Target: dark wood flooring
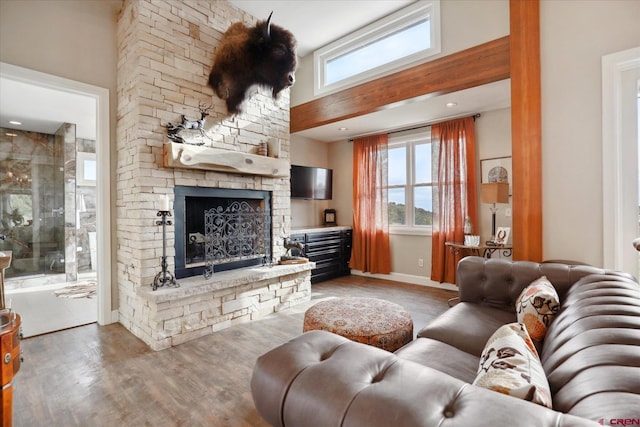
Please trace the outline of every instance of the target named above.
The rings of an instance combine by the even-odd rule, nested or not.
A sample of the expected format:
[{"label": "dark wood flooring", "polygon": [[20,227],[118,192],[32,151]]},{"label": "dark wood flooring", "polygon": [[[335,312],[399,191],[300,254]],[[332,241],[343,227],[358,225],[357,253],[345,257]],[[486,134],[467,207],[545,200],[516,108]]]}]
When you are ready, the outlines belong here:
[{"label": "dark wood flooring", "polygon": [[415,333],[447,308],[447,301],[455,292],[356,276],[349,276],[313,285],[311,302],[251,323],[241,324],[202,338],[159,352],[153,351],[119,324],[100,326],[93,324],[26,339],[22,343],[25,360],[14,381],[14,427],[41,426],[267,426],[254,409],[249,384],[256,357],[302,333],[303,312],[316,302],[330,297],[361,296],[380,298],[400,304],[412,314]]}]

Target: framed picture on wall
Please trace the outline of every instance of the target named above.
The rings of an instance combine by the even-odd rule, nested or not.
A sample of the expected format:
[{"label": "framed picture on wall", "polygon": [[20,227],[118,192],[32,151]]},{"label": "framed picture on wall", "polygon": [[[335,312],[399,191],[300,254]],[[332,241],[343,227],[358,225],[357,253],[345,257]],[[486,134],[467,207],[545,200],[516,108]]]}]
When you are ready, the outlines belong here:
[{"label": "framed picture on wall", "polygon": [[334,209],[325,209],[324,212],[324,219],[323,221],[324,225],[336,225],[337,223],[336,214],[336,210]]},{"label": "framed picture on wall", "polygon": [[486,159],[480,161],[481,165],[481,183],[504,182],[509,182],[509,195],[512,195],[512,159],[509,155],[508,157],[502,157]]}]

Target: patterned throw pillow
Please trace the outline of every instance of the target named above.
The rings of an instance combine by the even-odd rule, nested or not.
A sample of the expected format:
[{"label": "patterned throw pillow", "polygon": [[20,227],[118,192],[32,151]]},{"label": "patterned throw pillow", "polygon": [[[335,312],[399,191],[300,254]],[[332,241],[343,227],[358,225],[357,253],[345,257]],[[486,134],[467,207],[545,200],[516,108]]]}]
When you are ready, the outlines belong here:
[{"label": "patterned throw pillow", "polygon": [[551,408],[552,404],[550,388],[536,350],[523,324],[514,323],[501,326],[491,337],[486,344],[481,356],[478,373],[473,383],[475,385],[529,401]]},{"label": "patterned throw pillow", "polygon": [[518,322],[525,325],[531,338],[535,341],[541,342],[543,340],[547,330],[559,308],[559,297],[554,287],[546,277],[543,276],[533,282],[523,290],[516,301],[515,308]]}]

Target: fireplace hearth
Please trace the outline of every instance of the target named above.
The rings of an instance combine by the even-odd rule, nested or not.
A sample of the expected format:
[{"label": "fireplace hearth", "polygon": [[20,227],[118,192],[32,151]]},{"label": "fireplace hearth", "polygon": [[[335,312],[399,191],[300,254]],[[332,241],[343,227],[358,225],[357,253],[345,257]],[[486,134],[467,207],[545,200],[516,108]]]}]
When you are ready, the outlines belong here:
[{"label": "fireplace hearth", "polygon": [[202,274],[206,279],[216,272],[260,265],[270,264],[272,260],[271,237],[271,193],[267,191],[175,186],[175,274],[178,279]]}]

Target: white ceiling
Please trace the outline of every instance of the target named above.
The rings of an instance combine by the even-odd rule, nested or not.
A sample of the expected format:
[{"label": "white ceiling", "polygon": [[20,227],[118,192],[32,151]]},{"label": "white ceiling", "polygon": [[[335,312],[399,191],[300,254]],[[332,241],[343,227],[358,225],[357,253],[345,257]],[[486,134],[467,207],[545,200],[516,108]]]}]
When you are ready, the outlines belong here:
[{"label": "white ceiling", "polygon": [[[296,134],[312,139],[329,142],[342,140],[364,135],[409,128],[447,119],[472,115],[478,113],[510,107],[510,79],[497,82],[435,97],[423,98],[416,98],[377,112],[337,122],[298,132]],[[446,107],[449,102],[457,103],[454,107]]]},{"label": "white ceiling", "polygon": [[[76,124],[76,137],[81,138],[96,140],[96,99],[78,94],[41,86],[0,76],[0,127],[50,134],[54,134],[64,122]],[[22,125],[14,125],[8,121],[19,121]]]},{"label": "white ceiling", "polygon": [[297,52],[299,57],[303,57],[317,49],[368,24],[392,13],[414,2],[414,0],[376,0],[372,1],[354,0],[238,0],[228,0],[231,4],[260,20],[265,20],[273,12],[272,22],[290,31],[296,38],[298,46]]},{"label": "white ceiling", "polygon": [[[337,1],[315,0],[229,0],[231,4],[260,19],[266,19],[273,10],[272,22],[291,31],[297,39],[299,56],[305,56],[317,49],[339,38],[410,4],[414,0],[375,0],[371,1],[355,0]],[[509,80],[442,96],[418,98],[394,105],[375,113],[299,132],[301,136],[323,141],[335,141],[385,130],[395,130],[431,122],[445,118],[455,117],[508,107],[510,102]],[[63,122],[77,123],[78,138],[95,139],[95,115],[87,115],[87,111],[95,111],[95,104],[89,109],[86,103],[96,101],[77,95],[35,86],[28,88],[29,84],[0,78],[0,126],[53,134]],[[9,119],[24,122],[20,127],[8,124]],[[456,107],[448,109],[445,105],[449,101],[458,103]],[[348,130],[340,131],[344,127]]]}]

